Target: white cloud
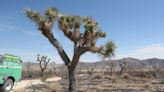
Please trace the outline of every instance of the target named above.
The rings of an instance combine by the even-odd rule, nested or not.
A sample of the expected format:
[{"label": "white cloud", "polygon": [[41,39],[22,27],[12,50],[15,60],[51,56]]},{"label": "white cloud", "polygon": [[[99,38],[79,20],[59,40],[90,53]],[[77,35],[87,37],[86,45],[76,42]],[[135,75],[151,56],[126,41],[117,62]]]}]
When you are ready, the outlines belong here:
[{"label": "white cloud", "polygon": [[[130,57],[139,59],[143,59],[156,58],[164,59],[164,45],[158,44],[153,44],[155,45],[144,46],[146,47],[136,49],[131,51],[130,52],[123,55],[119,54],[118,54],[116,58],[113,59],[119,59],[125,57]],[[24,60],[22,61],[29,61],[36,62],[36,56],[38,53],[38,52],[32,51],[23,50],[17,49],[0,49],[0,54],[11,54],[19,56]],[[63,63],[63,62],[60,57],[57,53],[41,52],[39,52],[42,55],[47,55],[50,59],[51,57],[51,60],[57,63]],[[82,56],[80,60],[80,61],[91,62],[99,61],[102,59],[95,56],[96,57],[87,54],[87,55]]]},{"label": "white cloud", "polygon": [[38,33],[41,33],[37,31],[39,30],[22,30],[22,32],[30,36],[39,36],[40,34]]},{"label": "white cloud", "polygon": [[15,30],[15,28],[11,26],[3,24],[0,24],[0,29],[1,27],[0,31],[10,31]]},{"label": "white cloud", "polygon": [[141,59],[156,58],[164,59],[164,45],[160,44],[155,44],[151,45],[141,48],[134,50],[130,52],[123,56],[126,57],[131,57]]},{"label": "white cloud", "polygon": [[11,32],[20,32],[29,36],[39,36],[40,35],[38,31],[37,30],[33,30],[27,29],[26,30],[22,28],[10,25],[2,24],[0,24],[0,29],[1,27],[0,32],[6,32],[4,31]]}]

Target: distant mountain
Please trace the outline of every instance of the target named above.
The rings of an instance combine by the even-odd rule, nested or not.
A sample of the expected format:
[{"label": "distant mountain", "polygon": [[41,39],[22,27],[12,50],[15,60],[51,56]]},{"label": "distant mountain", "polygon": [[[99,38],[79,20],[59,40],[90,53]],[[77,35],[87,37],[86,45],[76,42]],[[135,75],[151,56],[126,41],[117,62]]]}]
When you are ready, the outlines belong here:
[{"label": "distant mountain", "polygon": [[[129,57],[128,58],[124,58],[119,60],[114,60],[117,64],[117,70],[119,67],[118,63],[122,60],[124,60],[128,62],[129,66],[133,68],[139,69],[143,70],[141,69],[151,69],[153,68],[151,67],[156,65],[164,69],[164,59],[159,59],[155,58],[142,60],[137,59]],[[101,69],[106,68],[107,64],[109,61],[99,61],[97,62],[92,63],[88,63],[80,62],[79,65],[80,67],[85,69],[88,68],[92,68]]]},{"label": "distant mountain", "polygon": [[[141,60],[129,57],[127,58],[120,59],[118,60],[114,60],[117,64],[117,68],[115,69],[120,69],[119,64],[120,61],[123,60],[127,61],[130,67],[133,68],[137,69],[138,70],[151,70],[153,66],[157,65],[162,68],[164,69],[164,59],[158,59],[156,58]],[[101,60],[103,61],[92,62],[94,63],[82,62],[81,61],[78,65],[78,67],[85,69],[92,68],[97,69],[101,69],[99,70],[107,68],[108,62],[109,62],[111,61],[103,60],[105,61]],[[39,64],[38,63],[34,63],[30,62],[30,66],[35,67],[39,67]],[[64,65],[62,64],[57,64],[56,67],[61,67]],[[26,62],[24,62],[23,64],[25,67],[23,68],[26,68],[26,64],[28,63]]]}]

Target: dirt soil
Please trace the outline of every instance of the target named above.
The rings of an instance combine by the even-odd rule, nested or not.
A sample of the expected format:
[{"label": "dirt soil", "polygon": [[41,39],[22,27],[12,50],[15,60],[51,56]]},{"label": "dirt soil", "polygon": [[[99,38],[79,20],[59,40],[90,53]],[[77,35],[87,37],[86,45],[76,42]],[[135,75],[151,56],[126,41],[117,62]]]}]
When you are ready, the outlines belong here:
[{"label": "dirt soil", "polygon": [[[116,75],[105,74],[103,73],[95,72],[91,74],[89,73],[77,74],[77,86],[78,92],[164,92],[164,77],[160,78],[146,77],[140,77],[130,76],[129,74],[125,74],[120,76]],[[13,90],[10,92],[68,92],[68,77],[54,77],[52,78],[48,78],[46,82],[41,82],[41,80],[40,79],[24,80],[23,80],[14,86]]]},{"label": "dirt soil", "polygon": [[44,90],[42,89],[36,89],[39,88],[42,86],[44,86],[41,88],[44,88],[47,83],[50,83],[48,84],[53,83],[61,79],[60,77],[51,77],[53,78],[49,78],[45,81],[47,82],[42,82],[41,79],[36,79],[26,80],[22,80],[19,82],[15,83],[15,84],[11,92],[41,92],[41,90],[44,92]]}]

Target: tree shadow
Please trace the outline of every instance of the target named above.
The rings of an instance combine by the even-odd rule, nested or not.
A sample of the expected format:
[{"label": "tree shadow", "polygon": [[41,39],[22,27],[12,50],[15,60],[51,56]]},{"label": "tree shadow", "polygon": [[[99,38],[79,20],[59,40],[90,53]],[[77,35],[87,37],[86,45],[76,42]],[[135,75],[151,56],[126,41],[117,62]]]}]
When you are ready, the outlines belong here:
[{"label": "tree shadow", "polygon": [[25,88],[25,90],[32,90],[32,92],[36,92],[36,91],[44,89],[48,89],[48,86],[45,84],[39,84],[33,85],[32,83],[32,85]]},{"label": "tree shadow", "polygon": [[[58,81],[60,80],[56,81],[48,81],[42,84],[43,83],[37,84],[32,84],[24,89],[28,91],[29,89],[30,91],[31,92],[45,92],[43,90],[48,90],[46,92],[58,92],[58,87],[60,90],[60,85],[58,85]],[[51,84],[55,85],[55,87],[50,86]],[[63,91],[62,90],[62,92],[63,92]]]}]

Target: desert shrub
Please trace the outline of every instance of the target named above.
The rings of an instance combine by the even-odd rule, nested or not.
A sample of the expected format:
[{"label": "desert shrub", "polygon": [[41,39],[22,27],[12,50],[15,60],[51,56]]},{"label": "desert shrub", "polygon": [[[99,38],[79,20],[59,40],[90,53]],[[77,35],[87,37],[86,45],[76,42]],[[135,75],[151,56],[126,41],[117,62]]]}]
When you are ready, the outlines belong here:
[{"label": "desert shrub", "polygon": [[155,86],[155,92],[164,92],[164,86],[162,85],[159,85]]},{"label": "desert shrub", "polygon": [[63,79],[67,79],[68,77],[68,71],[66,66],[64,65],[62,65],[56,69],[56,75],[62,78]]},{"label": "desert shrub", "polygon": [[94,73],[94,69],[92,67],[90,70],[89,68],[87,72],[88,74],[90,76]]},{"label": "desert shrub", "polygon": [[102,77],[102,75],[98,75],[100,74],[96,75],[95,74],[94,79],[101,79]]},{"label": "desert shrub", "polygon": [[122,75],[126,70],[127,72],[127,70],[129,67],[128,63],[124,58],[122,61],[121,59],[119,63],[120,69],[119,75]]},{"label": "desert shrub", "polygon": [[157,63],[153,65],[152,68],[152,73],[154,78],[158,78],[161,77],[162,67]]},{"label": "desert shrub", "polygon": [[78,74],[82,74],[82,68],[79,66],[77,66],[76,73]]},{"label": "desert shrub", "polygon": [[28,78],[32,77],[31,71],[32,73],[31,68],[31,63],[29,62],[28,61],[25,65],[27,69],[27,72],[26,73]]},{"label": "desert shrub", "polygon": [[126,80],[131,78],[132,77],[128,74],[124,74],[123,77],[123,79],[127,79]]},{"label": "desert shrub", "polygon": [[115,71],[116,65],[117,65],[115,61],[111,60],[113,61],[108,62],[109,69],[111,73],[112,76],[114,71]]},{"label": "desert shrub", "polygon": [[144,88],[148,91],[152,91],[153,90],[153,86],[149,83],[144,83]]},{"label": "desert shrub", "polygon": [[[39,64],[33,63],[31,63],[30,68],[30,78],[28,72],[28,71],[25,65],[23,68],[22,73],[22,79],[31,79],[40,78],[40,71]],[[47,77],[51,77],[57,74],[51,73],[54,71],[50,71],[50,68],[52,67],[47,66],[47,68],[44,72],[44,76],[45,74]]]},{"label": "desert shrub", "polygon": [[56,73],[56,63],[55,62],[51,62],[50,65],[51,66],[50,70],[49,70],[52,75]]}]

